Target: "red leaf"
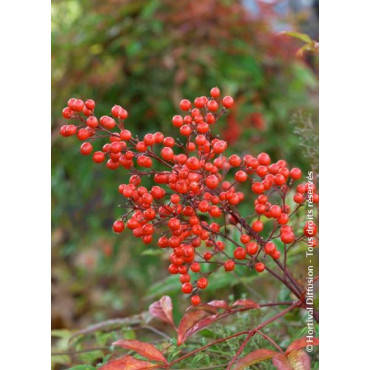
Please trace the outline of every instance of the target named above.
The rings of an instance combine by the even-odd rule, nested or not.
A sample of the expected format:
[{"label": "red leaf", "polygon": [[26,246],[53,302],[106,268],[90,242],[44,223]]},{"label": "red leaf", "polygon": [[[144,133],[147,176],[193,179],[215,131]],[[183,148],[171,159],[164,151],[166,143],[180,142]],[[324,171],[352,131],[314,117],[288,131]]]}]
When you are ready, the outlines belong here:
[{"label": "red leaf", "polygon": [[288,356],[289,361],[292,366],[294,370],[309,370],[311,369],[310,362],[310,358],[308,354],[303,350],[296,350],[291,352]]},{"label": "red leaf", "polygon": [[213,307],[221,308],[227,310],[229,309],[227,302],[223,300],[214,300],[210,302],[208,302],[208,305],[215,306]]},{"label": "red leaf", "polygon": [[193,306],[188,307],[187,312],[189,311],[200,310],[208,312],[211,314],[215,314],[218,313],[217,308],[217,307],[207,304],[199,304],[201,305]]},{"label": "red leaf", "polygon": [[172,301],[170,297],[168,296],[163,296],[160,300],[155,302],[150,305],[149,310],[150,314],[154,317],[160,320],[171,325],[176,331],[177,329],[173,320],[173,313],[172,315],[173,308]]},{"label": "red leaf", "polygon": [[185,343],[185,340],[196,332],[201,330],[212,324],[214,322],[219,318],[219,315],[210,315],[199,321],[191,328],[186,332],[186,335],[184,341]]},{"label": "red leaf", "polygon": [[[207,316],[211,316],[209,312],[201,310],[191,310],[184,315],[179,323],[178,336],[177,344],[180,345],[185,342],[185,341],[191,334],[201,329],[194,326]],[[203,325],[203,328],[215,320],[213,318],[208,324]],[[211,317],[216,317],[219,315],[213,315]]]},{"label": "red leaf", "polygon": [[142,356],[150,360],[158,361],[160,362],[167,363],[167,361],[161,352],[153,345],[149,343],[145,343],[137,340],[126,340],[122,339],[117,341],[113,343],[113,345],[118,346],[119,346],[126,349],[133,350]]},{"label": "red leaf", "polygon": [[291,343],[286,350],[286,354],[288,354],[294,350],[296,350],[304,348],[308,345],[318,346],[319,344],[319,339],[317,338],[313,338],[312,342],[306,342],[306,337],[303,337]]},{"label": "red leaf", "polygon": [[257,363],[264,361],[273,357],[278,353],[278,352],[270,350],[271,349],[259,349],[250,353],[246,356],[242,358],[238,361],[234,370],[240,370]]},{"label": "red leaf", "polygon": [[242,306],[247,308],[248,309],[260,308],[260,307],[257,303],[252,300],[246,299],[240,299],[236,301],[235,301],[232,306]]},{"label": "red leaf", "polygon": [[278,370],[294,370],[290,363],[289,359],[288,358],[285,354],[278,354],[273,357],[273,364],[277,369]]},{"label": "red leaf", "polygon": [[159,366],[155,364],[154,364],[144,361],[136,359],[134,357],[126,355],[118,359],[112,360],[110,361],[106,364],[101,367],[100,370],[140,370],[157,368]]}]

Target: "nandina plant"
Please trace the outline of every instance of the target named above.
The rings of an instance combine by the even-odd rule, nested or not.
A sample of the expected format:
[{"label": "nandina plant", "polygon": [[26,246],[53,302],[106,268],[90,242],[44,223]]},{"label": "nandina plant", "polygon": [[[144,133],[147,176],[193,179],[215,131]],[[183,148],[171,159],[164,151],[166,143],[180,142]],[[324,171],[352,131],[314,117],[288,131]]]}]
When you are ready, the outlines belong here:
[{"label": "nandina plant", "polygon": [[[82,142],[80,149],[81,155],[91,155],[96,164],[104,163],[111,170],[124,168],[132,173],[128,184],[120,184],[118,190],[124,199],[126,208],[113,225],[113,232],[121,233],[128,229],[145,244],[155,243],[167,253],[169,258],[168,272],[179,276],[179,284],[183,293],[189,295],[191,304],[177,328],[172,319],[172,304],[167,296],[150,306],[151,314],[174,327],[178,331],[177,345],[184,343],[189,336],[219,320],[242,311],[272,307],[282,307],[281,311],[258,325],[218,340],[217,343],[240,336],[246,336],[237,352],[233,354],[227,368],[241,368],[271,358],[278,369],[291,369],[297,364],[305,369],[309,368],[309,357],[302,347],[319,344],[315,337],[309,344],[305,337],[292,343],[285,351],[261,329],[294,310],[305,310],[318,322],[318,311],[306,303],[306,289],[292,274],[287,263],[287,254],[299,241],[307,241],[310,247],[317,247],[317,225],[311,220],[300,226],[294,220],[305,203],[316,204],[319,198],[311,175],[305,181],[300,168],[290,168],[283,159],[273,162],[267,153],[224,156],[228,143],[212,133],[212,127],[234,104],[233,97],[227,96],[221,97],[220,89],[213,87],[209,97],[196,97],[194,103],[184,98],[179,105],[184,114],[172,116],[172,123],[179,131],[183,141],[159,132],[146,134],[141,140],[126,127],[128,112],[119,105],[113,106],[109,115],[95,117],[95,101],[70,98],[62,116],[72,122],[61,127],[60,134],[65,137],[76,135]],[[202,304],[201,293],[208,286],[211,275],[221,268],[229,274],[237,265],[245,266],[247,275],[253,268],[258,274],[269,274],[287,288],[296,299],[292,301],[258,303],[250,299],[239,299],[231,305],[221,299]],[[152,362],[142,361],[130,356],[110,361],[105,368],[168,368],[214,344],[210,343],[168,362],[161,351],[152,345],[136,341],[122,340],[115,344],[135,351]],[[278,350],[260,349],[239,359],[250,338],[259,334]],[[238,208],[244,202],[252,202],[255,211],[245,216]],[[107,140],[103,147],[94,149],[93,144],[97,138]],[[148,187],[143,184],[144,177],[150,177],[156,185]],[[279,251],[277,241],[284,246]],[[226,246],[233,246],[231,254]]]}]

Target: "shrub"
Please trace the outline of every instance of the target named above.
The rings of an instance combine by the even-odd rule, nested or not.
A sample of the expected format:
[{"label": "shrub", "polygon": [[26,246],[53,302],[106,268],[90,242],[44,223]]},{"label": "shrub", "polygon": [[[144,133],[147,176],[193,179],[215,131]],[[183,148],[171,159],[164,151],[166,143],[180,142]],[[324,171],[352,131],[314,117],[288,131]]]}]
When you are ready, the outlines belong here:
[{"label": "shrub", "polygon": [[[256,326],[217,340],[222,342],[243,334],[245,339],[228,364],[228,370],[236,363],[237,369],[272,357],[276,368],[283,369],[284,363],[309,363],[309,356],[301,349],[310,343],[304,338],[290,345],[285,352],[261,329],[294,310],[306,310],[318,323],[318,312],[306,299],[306,287],[297,281],[287,264],[287,255],[300,241],[306,241],[311,249],[317,246],[317,226],[313,219],[313,207],[319,200],[312,171],[304,178],[300,168],[290,168],[282,158],[274,163],[266,152],[257,156],[232,154],[226,157],[227,142],[212,134],[212,127],[235,104],[231,96],[222,97],[219,88],[213,87],[209,97],[199,96],[192,102],[184,98],[179,105],[183,113],[173,116],[172,123],[179,131],[183,141],[160,132],[146,133],[141,140],[127,128],[128,111],[118,105],[113,106],[109,115],[94,116],[95,101],[71,98],[63,112],[64,118],[76,122],[61,127],[60,134],[65,137],[75,136],[82,141],[80,152],[98,164],[104,163],[112,171],[122,167],[132,173],[128,184],[120,184],[118,190],[124,199],[122,215],[112,226],[114,232],[121,233],[131,230],[134,236],[141,239],[144,244],[155,243],[169,254],[169,274],[178,275],[182,293],[189,295],[192,307],[188,308],[177,329],[172,321],[171,305],[166,297],[151,306],[152,314],[174,326],[178,331],[178,345],[184,343],[189,336],[221,319],[245,310],[287,306],[278,313]],[[221,269],[228,275],[236,266],[242,266],[248,274],[268,274],[285,286],[296,300],[259,303],[249,299],[239,299],[230,306],[226,301],[220,300],[202,303],[200,292],[212,284],[212,274]],[[151,364],[147,362],[145,366],[170,368],[174,364],[208,347],[209,343],[168,363],[161,352],[152,345],[134,341],[124,340],[116,343],[122,347],[135,350],[142,356],[160,364]],[[259,349],[238,360],[248,342],[257,333],[279,350]],[[143,368],[143,362],[128,355],[105,365],[138,368]],[[309,217],[303,226],[295,218],[304,204],[310,208]],[[245,216],[239,209],[243,202],[253,203],[254,212]],[[95,139],[106,140],[100,151],[93,147]],[[144,186],[149,177],[156,185]]]}]

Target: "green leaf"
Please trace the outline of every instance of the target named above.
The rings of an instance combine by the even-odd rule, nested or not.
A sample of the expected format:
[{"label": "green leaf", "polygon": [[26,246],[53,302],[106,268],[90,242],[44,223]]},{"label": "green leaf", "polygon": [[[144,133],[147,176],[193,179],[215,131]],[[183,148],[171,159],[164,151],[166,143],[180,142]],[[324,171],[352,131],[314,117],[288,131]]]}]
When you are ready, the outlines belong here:
[{"label": "green leaf", "polygon": [[144,250],[141,254],[143,256],[159,256],[163,254],[163,250],[155,249],[148,249]]},{"label": "green leaf", "polygon": [[313,41],[307,34],[291,31],[284,31],[286,32],[282,32],[282,33],[300,40],[305,42],[308,43],[312,43]]},{"label": "green leaf", "polygon": [[178,291],[179,284],[178,277],[177,275],[171,275],[166,278],[159,281],[150,286],[147,293],[146,298],[151,299],[149,298],[157,297],[169,294],[169,293]]}]

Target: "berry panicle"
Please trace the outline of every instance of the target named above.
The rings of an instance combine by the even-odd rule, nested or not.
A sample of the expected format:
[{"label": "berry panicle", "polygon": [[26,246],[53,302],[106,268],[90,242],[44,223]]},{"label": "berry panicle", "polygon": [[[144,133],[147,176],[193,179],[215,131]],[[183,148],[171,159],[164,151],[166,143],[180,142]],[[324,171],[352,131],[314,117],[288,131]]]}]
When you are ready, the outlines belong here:
[{"label": "berry panicle", "polygon": [[[319,202],[316,188],[310,190],[306,182],[295,184],[302,178],[302,171],[298,168],[289,169],[284,159],[273,162],[267,153],[240,156],[236,154],[226,155],[228,148],[227,142],[212,132],[213,125],[234,105],[234,99],[230,96],[221,97],[220,88],[213,87],[209,96],[196,97],[193,102],[186,99],[180,101],[179,107],[182,113],[172,116],[172,124],[178,131],[183,143],[171,136],[166,136],[161,132],[147,133],[140,140],[125,126],[129,114],[121,105],[114,105],[108,115],[95,116],[95,102],[91,99],[85,100],[70,98],[61,115],[71,123],[61,126],[60,133],[63,137],[76,136],[82,143],[80,149],[82,155],[92,155],[92,159],[96,164],[105,163],[108,168],[114,170],[122,167],[132,173],[128,183],[119,185],[118,191],[126,201],[127,209],[113,225],[113,232],[121,233],[128,229],[145,244],[152,243],[157,230],[156,244],[161,248],[170,250],[168,273],[179,275],[179,283],[184,294],[190,294],[192,304],[197,305],[201,303],[200,292],[212,283],[202,271],[202,264],[212,262],[216,266],[222,266],[226,272],[233,271],[238,263],[262,274],[270,260],[280,258],[280,253],[274,241],[278,237],[283,244],[291,244],[303,237],[314,237],[317,233],[316,225],[306,224],[298,236],[290,225],[292,214],[310,198],[315,203]],[[238,204],[254,197],[254,214],[244,218],[238,210]],[[240,233],[240,241],[233,241],[224,234],[231,227]],[[147,187],[142,184],[142,176],[151,176],[153,186]],[[293,211],[287,200],[288,193],[295,185],[295,190],[290,204],[297,204]],[[95,139],[105,140],[104,145],[94,148]],[[162,166],[161,170],[153,170],[154,161]],[[270,236],[263,234],[268,228]],[[192,277],[200,276],[192,282]]]}]

